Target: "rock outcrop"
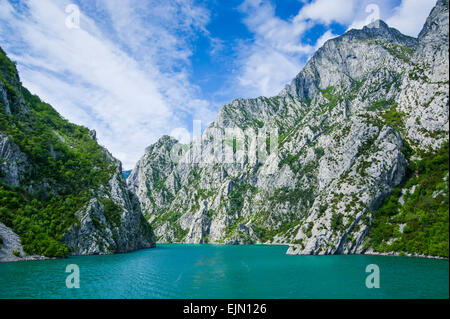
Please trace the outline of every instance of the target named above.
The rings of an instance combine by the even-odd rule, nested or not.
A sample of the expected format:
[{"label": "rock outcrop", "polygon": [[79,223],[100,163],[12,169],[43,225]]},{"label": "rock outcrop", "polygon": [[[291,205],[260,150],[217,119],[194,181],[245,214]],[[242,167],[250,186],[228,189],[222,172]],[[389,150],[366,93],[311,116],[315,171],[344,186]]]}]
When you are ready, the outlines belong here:
[{"label": "rock outcrop", "polygon": [[63,238],[63,242],[66,243],[73,255],[86,255],[99,254],[122,253],[145,248],[151,248],[155,247],[155,240],[153,232],[150,226],[141,213],[139,202],[133,193],[128,192],[122,173],[121,165],[119,161],[115,160],[116,169],[108,184],[102,186],[98,192],[96,197],[92,198],[87,205],[80,210],[76,212],[78,222],[68,229]]},{"label": "rock outcrop", "polygon": [[11,230],[11,229],[0,222],[0,262],[12,262],[16,261],[37,260],[46,259],[45,257],[37,255],[29,255],[24,252],[20,240],[19,236]]},{"label": "rock outcrop", "polygon": [[20,150],[7,136],[0,133],[0,180],[4,181],[8,185],[19,186],[24,177],[25,173],[27,169],[26,164],[27,163],[26,156]]}]

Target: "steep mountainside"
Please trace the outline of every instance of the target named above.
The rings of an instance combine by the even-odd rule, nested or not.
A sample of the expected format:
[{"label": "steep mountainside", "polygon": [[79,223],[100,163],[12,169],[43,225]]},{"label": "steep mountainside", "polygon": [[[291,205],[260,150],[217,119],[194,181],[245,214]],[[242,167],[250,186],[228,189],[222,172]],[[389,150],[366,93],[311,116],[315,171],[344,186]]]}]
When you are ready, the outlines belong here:
[{"label": "steep mountainside", "polygon": [[[380,251],[448,256],[448,177],[448,156],[443,155],[448,144],[448,1],[439,0],[418,38],[407,37],[380,20],[360,30],[351,30],[342,36],[328,41],[320,48],[294,80],[279,95],[269,98],[237,99],[222,108],[216,119],[200,138],[189,145],[181,145],[169,137],[163,137],[148,149],[127,180],[128,185],[139,197],[143,212],[153,226],[159,242],[215,243],[290,243],[289,254],[320,254],[353,253]],[[417,245],[418,238],[427,238],[426,242]]]},{"label": "steep mountainside", "polygon": [[21,85],[15,66],[0,48],[0,231],[0,259],[5,260],[27,258],[26,255],[65,256],[69,254],[101,254],[127,251],[154,246],[154,237],[151,228],[143,217],[138,200],[127,188],[122,175],[121,164],[96,142],[95,131],[90,131],[86,128],[72,124],[65,120],[49,105],[43,102]]}]

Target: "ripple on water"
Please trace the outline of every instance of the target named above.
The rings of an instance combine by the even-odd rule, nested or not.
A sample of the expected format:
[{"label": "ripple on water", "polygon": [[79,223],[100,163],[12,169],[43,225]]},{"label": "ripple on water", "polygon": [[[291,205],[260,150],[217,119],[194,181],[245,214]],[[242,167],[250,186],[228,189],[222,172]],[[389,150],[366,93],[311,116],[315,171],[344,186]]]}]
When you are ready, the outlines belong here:
[{"label": "ripple on water", "polygon": [[[449,298],[449,261],[414,258],[373,256],[285,256],[286,247],[276,246],[225,246],[203,245],[174,245],[166,244],[154,249],[143,250],[127,254],[74,257],[62,260],[50,260],[0,264],[0,298]],[[81,289],[67,289],[65,285],[66,276],[65,269],[68,264],[77,264],[80,268]],[[366,274],[365,269],[368,264],[377,264],[380,269],[380,289],[366,289],[365,284]]]}]

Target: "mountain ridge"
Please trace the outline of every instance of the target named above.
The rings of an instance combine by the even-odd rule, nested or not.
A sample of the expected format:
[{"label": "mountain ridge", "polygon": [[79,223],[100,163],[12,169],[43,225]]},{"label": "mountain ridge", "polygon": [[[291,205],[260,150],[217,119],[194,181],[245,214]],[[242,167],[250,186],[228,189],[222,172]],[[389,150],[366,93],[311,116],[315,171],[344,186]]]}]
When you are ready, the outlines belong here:
[{"label": "mountain ridge", "polygon": [[[172,163],[169,149],[177,143],[171,140],[170,145],[159,144],[160,149],[151,148],[160,157],[152,157],[151,151],[146,153],[127,180],[128,187],[137,193],[144,213],[154,228],[160,242],[217,243],[235,244],[252,243],[289,243],[289,254],[322,254],[370,252],[367,242],[373,212],[380,208],[393,189],[402,183],[412,164],[420,160],[421,156],[440,149],[448,139],[448,88],[448,74],[444,69],[448,62],[448,48],[444,40],[448,35],[448,2],[441,0],[437,3],[418,38],[409,37],[379,21],[361,30],[351,30],[339,37],[328,41],[313,56],[298,75],[276,96],[268,98],[235,99],[220,109],[216,120],[207,129],[200,140],[179,148],[185,151],[182,163]],[[222,160],[227,156],[219,152],[231,144],[222,133],[228,129],[251,130],[255,132],[269,131],[272,127],[278,130],[278,154],[268,154],[264,163],[254,162],[251,156],[244,156],[242,162],[230,164],[216,160],[217,154]],[[440,83],[430,83],[420,77],[416,80],[414,72],[422,61],[429,61],[430,76],[440,74]],[[239,146],[236,138],[231,141],[234,157],[248,146]],[[434,51],[430,52],[423,37],[428,34],[433,40]],[[415,85],[414,91],[423,93],[412,104],[410,98],[418,94],[405,94]],[[448,230],[442,241],[448,245]],[[445,254],[445,247],[438,249],[440,254]]]},{"label": "mountain ridge", "polygon": [[151,228],[142,216],[139,203],[133,194],[128,191],[122,175],[121,163],[104,148],[97,143],[95,131],[71,123],[62,118],[50,105],[42,101],[22,86],[15,64],[7,57],[4,51],[0,49],[0,230],[0,261],[14,261],[73,255],[106,254],[154,247],[154,238]]}]

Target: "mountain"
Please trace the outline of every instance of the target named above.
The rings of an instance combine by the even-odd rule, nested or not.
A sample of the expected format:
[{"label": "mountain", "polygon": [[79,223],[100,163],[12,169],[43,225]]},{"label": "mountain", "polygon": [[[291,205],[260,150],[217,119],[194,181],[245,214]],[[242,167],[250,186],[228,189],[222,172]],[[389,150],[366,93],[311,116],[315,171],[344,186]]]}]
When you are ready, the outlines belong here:
[{"label": "mountain", "polygon": [[329,40],[318,50],[292,82],[278,96],[249,99],[236,99],[221,109],[216,119],[199,138],[186,146],[167,136],[148,147],[127,180],[128,187],[138,196],[144,214],[153,227],[158,242],[247,244],[252,243],[281,243],[290,245],[288,254],[330,254],[375,253],[414,254],[448,256],[448,78],[448,1],[439,0],[417,38],[408,37],[379,20],[359,30],[351,30],[339,37]]},{"label": "mountain", "polygon": [[91,131],[84,127],[72,124],[65,120],[49,105],[45,103],[22,86],[14,63],[9,60],[4,51],[0,49],[0,240],[0,261],[19,260],[47,257],[61,257],[69,255],[103,254],[121,252],[151,247],[155,245],[153,232],[141,213],[139,202],[133,193],[129,192],[122,174],[121,163],[97,143],[95,131]]}]

